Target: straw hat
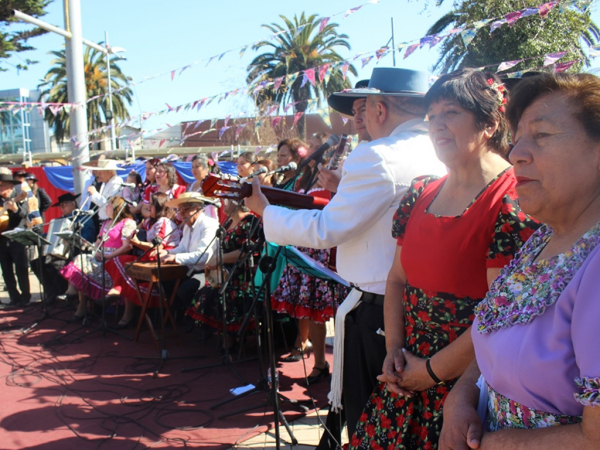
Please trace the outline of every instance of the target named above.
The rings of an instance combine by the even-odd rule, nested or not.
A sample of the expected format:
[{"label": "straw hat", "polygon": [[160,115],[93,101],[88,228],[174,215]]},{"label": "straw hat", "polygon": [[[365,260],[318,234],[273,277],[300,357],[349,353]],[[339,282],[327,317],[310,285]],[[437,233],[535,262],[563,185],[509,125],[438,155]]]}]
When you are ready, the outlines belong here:
[{"label": "straw hat", "polygon": [[165,205],[172,208],[176,208],[185,203],[189,203],[208,204],[215,205],[216,201],[213,199],[204,196],[196,192],[184,192],[176,199],[169,200]]},{"label": "straw hat", "polygon": [[82,168],[97,171],[110,171],[127,170],[117,166],[117,161],[115,160],[103,159],[97,161],[97,166],[81,166]]}]

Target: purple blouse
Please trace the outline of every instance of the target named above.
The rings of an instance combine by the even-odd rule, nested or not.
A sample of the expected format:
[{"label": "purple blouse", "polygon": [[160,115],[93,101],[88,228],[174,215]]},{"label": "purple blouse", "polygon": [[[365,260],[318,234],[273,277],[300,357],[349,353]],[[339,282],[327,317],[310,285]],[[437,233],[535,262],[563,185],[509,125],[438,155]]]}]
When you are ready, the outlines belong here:
[{"label": "purple blouse", "polygon": [[476,309],[472,334],[478,365],[487,383],[494,391],[526,407],[551,414],[581,416],[585,405],[600,405],[600,356],[597,333],[600,323],[600,245],[600,223],[591,229],[565,253],[540,261],[534,261],[552,235],[552,229],[543,225],[523,247],[509,266],[505,267],[492,285],[488,294]]}]

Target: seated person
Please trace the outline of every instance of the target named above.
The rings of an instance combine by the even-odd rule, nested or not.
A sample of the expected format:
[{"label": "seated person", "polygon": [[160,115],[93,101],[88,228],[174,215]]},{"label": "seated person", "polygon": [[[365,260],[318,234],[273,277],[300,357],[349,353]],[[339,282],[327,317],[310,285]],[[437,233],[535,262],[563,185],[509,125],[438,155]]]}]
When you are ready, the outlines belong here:
[{"label": "seated person", "polygon": [[187,192],[180,195],[179,198],[168,201],[166,205],[172,208],[177,208],[179,217],[183,225],[183,235],[179,245],[171,249],[159,249],[158,254],[163,264],[173,263],[186,265],[195,272],[191,276],[183,279],[177,291],[176,299],[179,307],[186,309],[190,306],[191,301],[195,293],[205,283],[204,272],[205,265],[212,257],[216,248],[216,235],[219,225],[218,221],[204,214],[204,208],[207,203],[213,204],[212,200],[198,193],[192,192]]},{"label": "seated person", "polygon": [[[68,284],[66,280],[60,276],[60,272],[67,263],[79,254],[79,250],[72,247],[66,243],[64,258],[50,254],[45,255],[45,257],[36,259],[31,261],[31,267],[38,278],[43,285],[44,292],[48,303],[52,303],[58,298],[62,300],[68,299],[66,295],[61,295],[68,289]],[[82,238],[89,242],[94,242],[97,234],[94,222],[88,215],[76,215],[74,212],[77,207],[76,201],[80,194],[75,195],[68,193],[58,197],[57,203],[51,205],[51,207],[59,207],[62,214],[60,219],[66,219],[75,217],[75,223],[72,222],[68,230],[75,231],[76,225],[81,227],[80,233]]]}]

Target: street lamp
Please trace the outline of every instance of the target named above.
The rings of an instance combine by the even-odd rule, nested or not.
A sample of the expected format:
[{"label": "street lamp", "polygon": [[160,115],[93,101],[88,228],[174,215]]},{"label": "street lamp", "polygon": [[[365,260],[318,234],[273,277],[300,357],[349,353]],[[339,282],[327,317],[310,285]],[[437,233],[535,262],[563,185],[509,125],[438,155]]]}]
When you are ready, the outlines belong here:
[{"label": "street lamp", "polygon": [[[112,87],[111,72],[110,55],[115,55],[118,57],[117,53],[121,53],[127,51],[123,48],[119,47],[109,47],[108,32],[105,30],[105,45],[106,51],[105,51],[107,71],[108,95],[108,102],[109,104],[108,111],[105,111],[105,116],[110,125],[111,146],[110,150],[116,150],[116,134],[113,110],[112,97]],[[124,59],[123,57],[118,59]]]}]

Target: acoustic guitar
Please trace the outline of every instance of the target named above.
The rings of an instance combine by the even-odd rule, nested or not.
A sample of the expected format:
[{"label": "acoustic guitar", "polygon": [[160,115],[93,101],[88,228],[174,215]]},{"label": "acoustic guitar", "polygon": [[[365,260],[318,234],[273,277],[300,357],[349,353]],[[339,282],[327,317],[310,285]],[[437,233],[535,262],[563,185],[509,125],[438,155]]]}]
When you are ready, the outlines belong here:
[{"label": "acoustic guitar", "polygon": [[[241,199],[246,198],[252,195],[252,184],[245,181],[240,181],[238,177],[234,177],[225,175],[209,174],[202,182],[202,190],[205,196],[210,197],[237,199]],[[297,193],[271,187],[261,186],[262,193],[266,196],[270,203],[277,205],[300,209],[322,209],[328,204],[329,200],[324,198],[314,197],[304,194]]]}]

